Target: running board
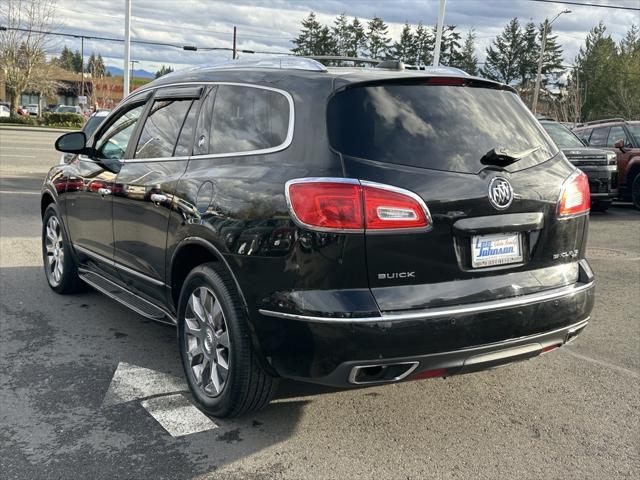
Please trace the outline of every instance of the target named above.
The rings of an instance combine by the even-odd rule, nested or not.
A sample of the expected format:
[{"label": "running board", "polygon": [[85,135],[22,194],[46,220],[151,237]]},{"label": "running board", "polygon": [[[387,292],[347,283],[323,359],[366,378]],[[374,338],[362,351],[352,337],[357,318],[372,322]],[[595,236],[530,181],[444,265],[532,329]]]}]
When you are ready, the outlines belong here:
[{"label": "running board", "polygon": [[176,321],[168,312],[110,280],[92,271],[80,268],[78,273],[81,280],[100,292],[108,296],[141,315],[152,320],[175,325]]}]

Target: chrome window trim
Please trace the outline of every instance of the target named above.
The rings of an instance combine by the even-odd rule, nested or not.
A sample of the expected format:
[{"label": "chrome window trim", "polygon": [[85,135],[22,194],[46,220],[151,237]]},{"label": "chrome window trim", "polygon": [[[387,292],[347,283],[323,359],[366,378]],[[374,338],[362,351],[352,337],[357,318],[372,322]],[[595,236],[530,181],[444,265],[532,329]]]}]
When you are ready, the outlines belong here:
[{"label": "chrome window trim", "polygon": [[160,286],[164,286],[166,284],[164,282],[160,281],[141,273],[136,271],[117,262],[115,260],[109,259],[86,248],[81,246],[74,245],[74,248],[88,256],[92,257],[102,262],[107,264],[112,267],[124,271],[140,278],[150,283]]},{"label": "chrome window trim", "polygon": [[264,309],[258,309],[259,313],[268,316],[293,320],[324,323],[372,323],[414,320],[423,320],[445,316],[467,315],[522,306],[539,303],[577,294],[590,289],[594,286],[594,281],[582,284],[575,284],[541,292],[498,300],[466,304],[452,307],[441,307],[403,313],[386,313],[382,312],[380,316],[355,318],[341,318],[292,314]]},{"label": "chrome window trim", "polygon": [[[174,83],[144,88],[136,90],[135,94],[167,87],[175,87],[191,85],[226,85],[260,89],[272,91],[281,94],[287,99],[289,106],[289,121],[287,130],[287,134],[283,143],[277,146],[262,149],[237,152],[209,154],[194,155],[186,157],[181,157],[181,159],[188,159],[197,160],[217,158],[229,158],[243,156],[274,153],[285,149],[289,147],[293,140],[295,121],[295,111],[293,98],[290,93],[284,90],[268,86],[238,82],[195,81],[193,82],[186,82]],[[157,159],[144,159],[145,162],[156,161],[166,161],[175,160],[177,157],[164,157]],[[122,163],[141,163],[141,159],[125,159]],[[129,102],[129,97],[125,100]]]}]

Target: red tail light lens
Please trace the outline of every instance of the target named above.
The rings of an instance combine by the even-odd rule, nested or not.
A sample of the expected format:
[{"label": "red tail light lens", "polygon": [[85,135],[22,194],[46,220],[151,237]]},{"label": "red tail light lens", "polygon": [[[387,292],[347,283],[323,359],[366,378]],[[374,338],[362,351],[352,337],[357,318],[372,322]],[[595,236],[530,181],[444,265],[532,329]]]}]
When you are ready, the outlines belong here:
[{"label": "red tail light lens", "polygon": [[363,218],[360,187],[359,181],[353,183],[324,181],[312,182],[303,181],[302,183],[291,183],[287,185],[290,208],[297,220],[304,226],[326,230],[363,230]]},{"label": "red tail light lens", "polygon": [[426,207],[420,198],[408,191],[399,192],[392,187],[376,186],[363,182],[366,228],[372,230],[427,228],[430,224]]},{"label": "red tail light lens", "polygon": [[562,218],[573,217],[588,213],[590,209],[590,192],[588,178],[584,172],[576,171],[563,183],[558,204],[558,217]]},{"label": "red tail light lens", "polygon": [[297,223],[307,228],[323,231],[361,232],[366,229],[374,231],[414,229],[428,229],[431,225],[429,212],[423,201],[414,193],[394,187],[351,179],[297,179],[287,183],[286,189],[287,199],[292,216]]}]

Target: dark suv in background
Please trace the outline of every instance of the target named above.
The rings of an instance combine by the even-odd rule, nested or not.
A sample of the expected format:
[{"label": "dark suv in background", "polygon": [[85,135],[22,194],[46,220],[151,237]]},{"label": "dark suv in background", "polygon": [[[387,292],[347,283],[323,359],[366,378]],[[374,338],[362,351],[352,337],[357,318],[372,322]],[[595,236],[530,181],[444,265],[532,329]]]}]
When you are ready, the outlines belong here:
[{"label": "dark suv in background", "polygon": [[635,208],[640,209],[640,121],[626,121],[621,118],[616,118],[589,122],[581,124],[574,128],[574,132],[591,147],[605,148],[617,154],[619,195],[622,199],[633,202]]},{"label": "dark suv in background", "polygon": [[380,68],[327,68],[311,59],[285,58],[196,69],[166,75],[129,95],[88,140],[83,132],[68,133],[56,140],[58,150],[76,154],[69,163],[52,167],[42,189],[42,249],[48,285],[59,293],[72,293],[84,282],[147,317],[176,324],[181,359],[191,392],[201,409],[216,416],[236,415],[261,407],[272,397],[278,376],[340,387],[355,387],[467,373],[537,356],[570,342],[588,324],[594,300],[594,276],[585,258],[590,199],[587,176],[567,161],[512,88],[445,68],[410,71]]},{"label": "dark suv in background", "polygon": [[618,172],[616,154],[609,151],[588,147],[570,130],[562,124],[547,118],[541,118],[540,123],[571,163],[587,174],[589,182],[591,201],[591,209],[595,211],[606,211],[611,205],[612,201],[618,194]]}]

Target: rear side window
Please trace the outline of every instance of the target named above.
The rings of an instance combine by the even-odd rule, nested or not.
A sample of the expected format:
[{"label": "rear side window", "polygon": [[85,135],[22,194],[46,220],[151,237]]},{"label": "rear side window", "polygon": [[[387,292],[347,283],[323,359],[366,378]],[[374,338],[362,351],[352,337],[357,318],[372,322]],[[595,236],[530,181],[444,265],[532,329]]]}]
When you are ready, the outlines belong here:
[{"label": "rear side window", "polygon": [[[203,106],[203,114],[200,119],[194,152],[225,155],[259,151],[280,147],[287,141],[291,112],[288,99],[283,93],[262,88],[221,84],[210,93]],[[206,133],[199,131],[209,123],[203,116],[210,114],[206,110],[213,103],[208,139]],[[203,151],[206,143],[208,146],[207,152]]]},{"label": "rear side window", "polygon": [[161,100],[154,103],[147,117],[136,148],[135,154],[135,158],[161,158],[172,157],[175,145],[179,134],[188,111],[192,103],[192,100]]},{"label": "rear side window", "polygon": [[192,152],[192,147],[196,125],[199,102],[199,100],[195,100],[192,104],[182,127],[178,140],[174,154],[174,156],[189,156]]},{"label": "rear side window", "polygon": [[349,88],[334,95],[329,102],[327,123],[331,145],[342,154],[384,162],[432,169],[474,173],[482,169],[481,158],[493,148],[504,147],[515,153],[538,147],[537,151],[512,165],[509,170],[525,168],[549,159],[557,153],[557,148],[545,135],[526,107],[514,93],[504,90],[468,86],[432,85],[416,82],[384,84]]},{"label": "rear side window", "polygon": [[591,146],[598,147],[596,146],[602,147],[606,146],[607,142],[607,138],[609,130],[609,127],[604,127],[600,128],[595,128],[592,133],[589,141],[589,145]]}]

